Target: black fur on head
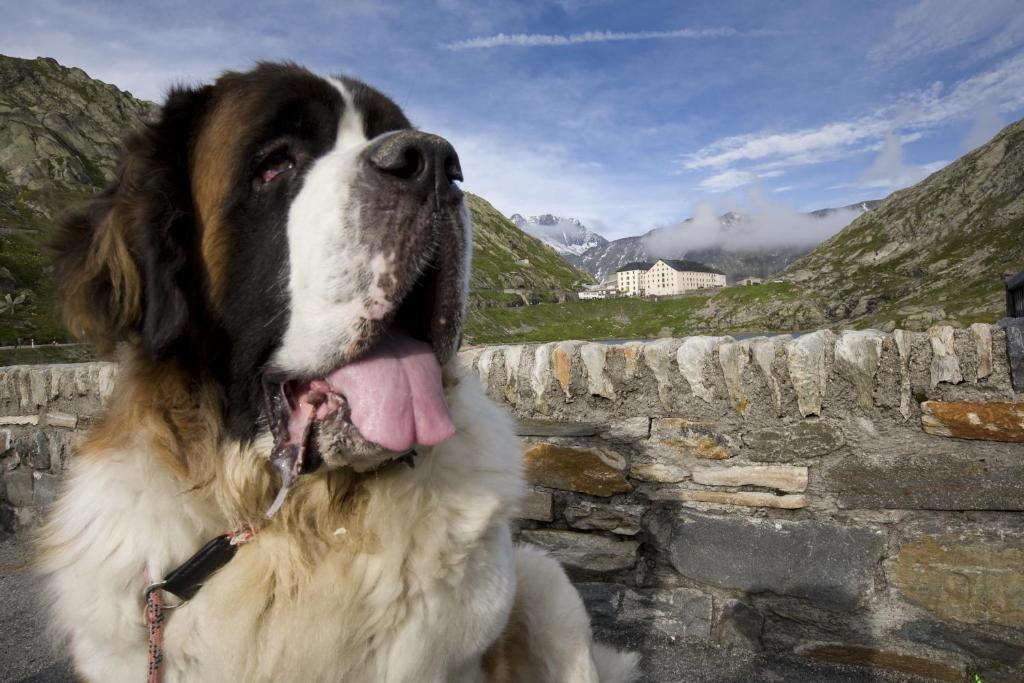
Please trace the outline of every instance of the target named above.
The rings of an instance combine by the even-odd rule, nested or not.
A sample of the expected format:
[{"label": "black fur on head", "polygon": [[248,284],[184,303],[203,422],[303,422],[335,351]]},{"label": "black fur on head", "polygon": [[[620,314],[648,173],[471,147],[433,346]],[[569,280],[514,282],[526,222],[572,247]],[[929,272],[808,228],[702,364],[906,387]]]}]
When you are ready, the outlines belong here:
[{"label": "black fur on head", "polygon": [[202,312],[190,310],[201,284],[193,268],[196,236],[188,178],[188,150],[195,122],[201,117],[210,94],[209,88],[172,90],[159,120],[132,134],[127,140],[112,183],[96,200],[63,216],[51,245],[54,252],[60,309],[70,332],[94,344],[103,353],[109,353],[119,341],[140,344],[155,361],[186,351],[184,339],[191,317]]}]

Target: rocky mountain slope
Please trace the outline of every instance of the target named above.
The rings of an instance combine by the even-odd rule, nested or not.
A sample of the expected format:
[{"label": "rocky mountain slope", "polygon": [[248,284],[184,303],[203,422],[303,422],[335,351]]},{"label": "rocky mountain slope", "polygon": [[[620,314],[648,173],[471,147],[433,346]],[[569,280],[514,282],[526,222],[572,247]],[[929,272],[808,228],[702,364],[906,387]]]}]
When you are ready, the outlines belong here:
[{"label": "rocky mountain slope", "polygon": [[40,341],[67,336],[53,314],[52,274],[42,247],[50,233],[55,215],[67,206],[99,191],[112,177],[117,148],[126,129],[157,113],[157,105],[139,100],[115,87],[92,79],[81,69],[67,68],[48,58],[28,60],[0,56],[0,300],[12,299],[0,312],[0,342],[11,342],[16,337],[33,337]]},{"label": "rocky mountain slope", "polygon": [[[600,280],[612,277],[617,269],[627,263],[638,261],[651,261],[661,258],[696,260],[724,271],[730,283],[749,276],[767,278],[775,275],[791,263],[811,250],[812,246],[781,246],[741,249],[733,247],[714,246],[697,248],[687,247],[678,240],[663,240],[668,232],[682,229],[693,220],[688,218],[681,227],[657,228],[642,235],[623,238],[592,248],[570,261]],[[878,201],[868,201],[845,207],[814,211],[806,215],[816,218],[825,218],[838,211],[865,212],[877,205]],[[730,212],[718,217],[719,227],[724,233],[741,226],[750,219],[747,215]],[[675,241],[678,246],[666,246]]]},{"label": "rocky mountain slope", "polygon": [[564,218],[548,214],[526,217],[519,214],[514,214],[508,219],[526,233],[540,240],[551,247],[574,266],[579,266],[579,257],[589,249],[606,246],[609,241],[602,236],[589,230],[582,222],[575,218]]},{"label": "rocky mountain slope", "polygon": [[1004,279],[1007,274],[1024,270],[1024,119],[1006,127],[990,141],[912,187],[897,192],[785,270],[782,277],[798,286],[822,310],[827,320],[849,322],[862,326],[903,326],[917,330],[939,321],[962,323],[997,320],[1005,309]]},{"label": "rocky mountain slope", "polygon": [[[140,100],[114,86],[92,79],[82,69],[64,67],[51,59],[24,60],[0,55],[0,346],[19,337],[42,340],[69,338],[54,314],[52,274],[44,248],[58,212],[97,193],[110,180],[122,137],[126,131],[159,113],[158,105]],[[471,277],[475,305],[518,305],[527,300],[551,300],[591,279],[588,275],[574,269],[540,241],[523,233],[482,199],[470,195],[469,201],[476,227],[474,246],[475,267]],[[523,296],[502,292],[511,288],[526,290]]]}]

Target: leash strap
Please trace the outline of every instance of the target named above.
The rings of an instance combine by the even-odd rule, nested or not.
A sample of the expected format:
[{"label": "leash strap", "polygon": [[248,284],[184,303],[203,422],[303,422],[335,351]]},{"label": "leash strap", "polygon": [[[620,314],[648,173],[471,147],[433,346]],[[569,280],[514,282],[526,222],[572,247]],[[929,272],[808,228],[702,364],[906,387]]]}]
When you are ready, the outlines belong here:
[{"label": "leash strap", "polygon": [[146,611],[148,635],[148,666],[147,683],[160,683],[162,678],[163,648],[163,633],[165,618],[162,594],[159,589],[146,590]]},{"label": "leash strap", "polygon": [[[245,527],[213,538],[183,563],[173,570],[161,581],[148,584],[145,590],[146,614],[148,637],[148,666],[147,683],[160,683],[162,676],[163,652],[163,633],[166,619],[165,610],[179,607],[193,597],[209,577],[233,558],[239,546],[251,540],[256,533],[252,528]],[[181,599],[178,604],[171,606],[165,605],[162,593],[166,591]]]}]

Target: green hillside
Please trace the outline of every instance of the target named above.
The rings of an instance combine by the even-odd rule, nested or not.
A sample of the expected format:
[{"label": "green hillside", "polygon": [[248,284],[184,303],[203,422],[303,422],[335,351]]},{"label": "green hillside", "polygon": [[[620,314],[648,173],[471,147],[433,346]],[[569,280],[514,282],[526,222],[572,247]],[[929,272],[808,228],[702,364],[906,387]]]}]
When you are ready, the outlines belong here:
[{"label": "green hillside", "polygon": [[982,321],[991,322],[1001,318],[1005,309],[1004,277],[1024,269],[1024,120],[1009,125],[987,143],[912,187],[896,192],[874,209],[786,269],[782,277],[798,285],[829,319],[859,326],[897,326],[919,329],[940,321],[963,325]]},{"label": "green hillside", "polygon": [[471,302],[474,308],[496,305],[520,305],[524,303],[521,295],[503,292],[508,289],[527,290],[526,297],[535,301],[556,301],[562,293],[578,290],[584,284],[592,282],[591,276],[570,266],[552,249],[537,239],[523,232],[484,199],[469,193],[467,199],[472,215],[474,235],[473,242],[473,265],[470,282]]}]

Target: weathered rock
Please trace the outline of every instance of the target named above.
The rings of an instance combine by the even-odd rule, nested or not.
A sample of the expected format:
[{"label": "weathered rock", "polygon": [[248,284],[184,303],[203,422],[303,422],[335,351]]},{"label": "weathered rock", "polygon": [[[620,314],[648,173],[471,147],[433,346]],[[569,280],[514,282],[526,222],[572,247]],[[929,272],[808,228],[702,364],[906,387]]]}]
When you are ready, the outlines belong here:
[{"label": "weathered rock", "polygon": [[59,494],[62,477],[56,475],[38,472],[33,473],[34,480],[33,497],[33,503],[37,508],[44,509],[52,505],[56,500]]},{"label": "weathered rock", "polygon": [[78,416],[76,415],[51,410],[45,415],[46,424],[50,426],[61,427],[71,429],[75,429],[78,424]]},{"label": "weathered rock", "polygon": [[600,436],[605,440],[620,443],[633,443],[649,438],[651,429],[651,419],[647,417],[634,417],[609,422]]},{"label": "weathered rock", "polygon": [[661,487],[648,493],[649,500],[664,501],[671,501],[725,505],[744,507],[759,507],[781,509],[799,509],[807,506],[806,496],[789,494],[785,495],[778,495],[766,492],[748,491],[735,492]]},{"label": "weathered rock", "polygon": [[715,486],[757,486],[791,492],[802,492],[806,490],[808,479],[808,467],[784,465],[753,465],[755,466],[707,467],[694,467],[691,474],[694,483]]},{"label": "weathered rock", "polygon": [[954,341],[954,331],[952,327],[947,325],[940,325],[928,328],[928,335],[932,351],[932,358],[930,370],[931,374],[931,384],[933,388],[942,383],[959,384],[963,379],[958,359],[955,352]]},{"label": "weathered rock", "polygon": [[552,369],[553,374],[564,394],[566,401],[572,401],[571,384],[571,376],[574,357],[577,343],[569,341],[555,343],[551,353]]},{"label": "weathered rock", "polygon": [[551,522],[553,519],[553,501],[551,493],[546,491],[539,491],[530,487],[523,498],[521,505],[521,517],[524,519],[546,522]]},{"label": "weathered rock", "polygon": [[627,380],[631,380],[636,377],[639,369],[640,361],[643,355],[644,345],[642,342],[626,342],[628,343],[614,345],[609,348],[610,354],[621,356],[623,360],[623,366],[622,379]]},{"label": "weathered rock", "polygon": [[823,470],[823,482],[825,490],[836,494],[838,505],[843,508],[866,509],[985,510],[1024,510],[1024,459],[993,451],[982,457],[965,451],[953,441],[924,449],[913,443],[881,442],[876,454],[845,459]]},{"label": "weathered rock", "polygon": [[747,649],[759,649],[761,645],[761,635],[764,628],[764,617],[755,609],[751,606],[738,600],[727,600],[723,606],[722,611],[715,630],[714,639],[719,643],[728,647],[735,647]]},{"label": "weathered rock", "polygon": [[885,335],[875,330],[864,330],[862,331],[844,331],[840,336],[835,347],[836,371],[853,385],[859,407],[869,411],[874,405],[873,396],[875,381]]},{"label": "weathered rock", "polygon": [[804,650],[804,654],[816,660],[836,663],[887,669],[939,681],[948,681],[952,683],[960,683],[964,677],[964,672],[957,668],[925,658],[863,646],[851,645],[815,645]]},{"label": "weathered rock", "polygon": [[1013,529],[995,529],[979,525],[925,530],[914,534],[901,546],[896,557],[886,562],[886,573],[895,588],[907,599],[927,609],[942,619],[972,624],[995,624],[1024,630],[1024,530],[1018,525]]},{"label": "weathered rock", "polygon": [[787,363],[791,382],[796,393],[799,411],[802,416],[820,415],[827,386],[827,349],[832,346],[834,334],[827,330],[820,330],[813,333],[804,335],[786,344]]},{"label": "weathered rock", "polygon": [[685,466],[680,464],[653,462],[634,462],[630,468],[630,476],[641,481],[664,483],[677,483],[685,480],[689,475],[689,471]]},{"label": "weathered rock", "polygon": [[516,422],[516,434],[522,436],[586,437],[598,434],[600,428],[592,423],[578,422],[563,422],[551,420],[528,418],[519,418]]},{"label": "weathered rock", "polygon": [[845,444],[845,438],[840,428],[822,420],[805,420],[792,425],[780,427],[771,427],[744,433],[742,438],[745,445],[752,450],[746,455],[751,460],[765,462],[788,462],[794,460],[824,456],[837,450]]},{"label": "weathered rock", "polygon": [[9,504],[15,507],[23,507],[32,505],[33,497],[33,483],[32,470],[26,464],[15,469],[7,471],[4,476],[5,496]]},{"label": "weathered rock", "polygon": [[511,404],[515,405],[518,401],[520,386],[520,367],[522,359],[523,345],[514,345],[505,348],[503,356],[505,373],[505,383],[503,389],[506,400]]},{"label": "weathered rock", "polygon": [[529,445],[524,455],[524,471],[527,481],[534,484],[556,489],[572,491],[598,496],[609,496],[619,493],[628,493],[633,489],[624,476],[626,464],[622,455],[606,450],[564,447],[546,443]]},{"label": "weathered rock", "polygon": [[1000,636],[993,635],[992,629],[982,630],[961,622],[953,621],[945,623],[922,619],[903,624],[896,633],[898,637],[924,644],[931,647],[957,652],[975,659],[979,659],[1003,665],[1018,666],[1024,663],[1024,639],[1019,632],[1006,629],[999,629]]},{"label": "weathered rock", "polygon": [[614,387],[606,372],[607,346],[603,344],[589,343],[582,346],[580,350],[580,355],[587,373],[588,390],[591,395],[601,396],[611,400],[615,400],[615,392]]},{"label": "weathered rock", "polygon": [[977,381],[990,377],[993,371],[992,327],[990,325],[982,323],[975,323],[970,326],[969,330],[972,338],[974,340],[977,358],[975,377]]},{"label": "weathered rock", "polygon": [[477,368],[481,383],[487,391],[491,386],[491,377],[495,363],[495,359],[501,352],[501,347],[486,347],[481,353],[477,361]]},{"label": "weathered rock", "polygon": [[673,568],[685,577],[723,587],[754,593],[768,592],[807,598],[816,602],[844,608],[854,607],[871,589],[874,568],[884,553],[885,533],[872,528],[819,521],[795,521],[717,516],[681,511],[673,515],[668,511],[662,511],[670,518],[657,521],[658,515],[651,515],[653,523],[649,528],[659,549],[666,553]]},{"label": "weathered rock", "polygon": [[50,469],[51,461],[50,445],[45,431],[40,430],[34,434],[27,445],[27,462],[35,469]]},{"label": "weathered rock", "polygon": [[924,431],[936,435],[966,439],[1024,443],[1024,401],[1012,402],[948,402],[928,401],[921,404],[922,412],[921,420]]},{"label": "weathered rock", "polygon": [[636,535],[641,529],[641,520],[645,510],[644,506],[638,505],[615,505],[597,504],[586,501],[571,504],[566,507],[563,514],[569,525],[575,529],[608,531],[616,534],[631,536]]},{"label": "weathered rock", "polygon": [[645,363],[651,371],[657,383],[659,398],[663,406],[667,408],[671,407],[672,403],[671,395],[674,389],[672,378],[674,374],[672,366],[676,350],[681,342],[674,339],[662,339],[643,345],[643,357]]},{"label": "weathered rock", "polygon": [[1010,366],[1012,386],[1018,392],[1024,392],[1024,318],[1007,318],[1000,321],[999,325],[1004,329],[1006,337],[1007,358]]},{"label": "weathered rock", "polygon": [[898,352],[898,365],[900,376],[900,412],[905,420],[910,418],[912,394],[910,372],[911,353],[913,337],[912,333],[905,330],[898,329],[893,332],[893,336]]},{"label": "weathered rock", "polygon": [[790,335],[777,338],[758,338],[751,341],[751,352],[755,362],[770,389],[776,412],[781,415],[782,409],[782,388],[773,368],[778,351],[785,349],[783,344],[791,340]]},{"label": "weathered rock", "polygon": [[547,413],[547,402],[546,393],[551,381],[551,355],[554,344],[550,343],[537,346],[534,351],[534,362],[530,378],[531,388],[535,397],[535,408],[542,413]]},{"label": "weathered rock", "polygon": [[726,342],[719,346],[719,363],[722,369],[727,393],[734,409],[741,414],[745,413],[749,405],[749,399],[744,382],[743,373],[750,361],[751,349],[749,341]]},{"label": "weathered rock", "polygon": [[0,425],[35,425],[39,424],[39,415],[17,415],[15,416],[0,416]]},{"label": "weathered rock", "polygon": [[724,336],[716,337],[700,336],[686,337],[677,350],[676,355],[677,364],[680,372],[687,381],[693,394],[707,403],[712,403],[714,394],[713,385],[709,385],[705,379],[705,366],[709,363],[712,352],[722,344],[733,341],[732,337]]},{"label": "weathered rock", "polygon": [[579,583],[577,588],[597,626],[629,630],[638,630],[645,634],[654,631],[679,640],[706,640],[710,638],[712,618],[712,597],[688,588],[660,589],[636,589],[619,584],[599,583]]},{"label": "weathered rock", "polygon": [[537,546],[546,550],[569,570],[578,574],[615,572],[632,568],[636,564],[639,542],[610,539],[596,534],[547,529],[525,530],[520,533],[520,540]]},{"label": "weathered rock", "polygon": [[712,423],[678,418],[654,418],[651,423],[651,436],[649,442],[644,445],[646,455],[651,458],[673,460],[673,456],[683,455],[708,460],[724,460],[732,457],[732,451],[735,447],[731,437],[716,429]]}]

